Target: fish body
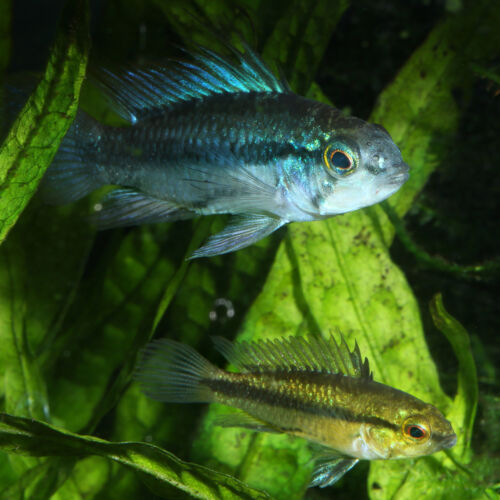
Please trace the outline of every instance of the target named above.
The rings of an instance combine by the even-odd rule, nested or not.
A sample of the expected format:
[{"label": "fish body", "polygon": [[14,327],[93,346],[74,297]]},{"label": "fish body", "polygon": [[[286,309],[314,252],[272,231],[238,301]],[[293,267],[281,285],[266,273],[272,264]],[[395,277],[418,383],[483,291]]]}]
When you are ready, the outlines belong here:
[{"label": "fish body", "polygon": [[318,448],[323,459],[318,461],[312,484],[325,486],[334,482],[361,459],[394,459],[427,455],[454,445],[457,439],[450,424],[437,408],[395,388],[375,382],[372,378],[367,360],[363,362],[357,346],[351,353],[344,341],[337,343],[334,338],[293,338],[262,342],[232,344],[222,339],[216,339],[216,347],[240,372],[228,372],[215,367],[189,347],[171,340],[156,341],[146,348],[145,357],[137,373],[137,378],[145,393],[156,399],[167,402],[215,402],[238,408],[240,412],[223,416],[217,423],[227,426],[240,426],[262,431],[279,432],[307,439]]},{"label": "fish body", "polygon": [[195,56],[195,63],[176,63],[169,68],[129,71],[120,76],[103,70],[101,84],[111,96],[115,109],[132,123],[129,127],[111,127],[102,125],[80,111],[42,185],[48,199],[60,203],[72,201],[103,185],[124,186],[108,194],[97,217],[101,228],[190,218],[200,215],[227,213],[237,216],[226,228],[195,253],[195,257],[217,255],[248,246],[288,222],[317,220],[364,207],[383,200],[399,189],[408,177],[408,167],[403,161],[399,150],[383,127],[345,116],[336,108],[293,94],[284,82],[278,81],[253,52],[248,49],[245,54],[233,51],[239,62],[239,67],[207,50]]}]

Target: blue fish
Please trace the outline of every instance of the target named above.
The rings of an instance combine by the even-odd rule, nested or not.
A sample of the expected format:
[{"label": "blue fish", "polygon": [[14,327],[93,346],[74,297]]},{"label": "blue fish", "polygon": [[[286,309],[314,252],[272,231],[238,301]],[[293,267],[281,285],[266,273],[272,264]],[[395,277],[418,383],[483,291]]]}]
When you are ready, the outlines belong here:
[{"label": "blue fish", "polygon": [[128,70],[118,74],[102,69],[99,82],[106,91],[115,110],[129,122],[130,126],[116,127],[103,125],[80,110],[41,185],[46,199],[54,203],[70,203],[105,185],[119,185],[105,197],[93,217],[100,228],[107,228],[188,219],[202,215],[229,214],[234,216],[225,228],[192,254],[191,258],[212,256],[231,252],[249,246],[289,222],[318,220],[365,207],[384,200],[400,188],[408,178],[409,169],[389,134],[382,126],[344,115],[331,106],[293,94],[285,81],[278,79],[251,49],[246,47],[243,53],[231,47],[233,61],[201,47],[190,61],[175,61],[165,66]]}]

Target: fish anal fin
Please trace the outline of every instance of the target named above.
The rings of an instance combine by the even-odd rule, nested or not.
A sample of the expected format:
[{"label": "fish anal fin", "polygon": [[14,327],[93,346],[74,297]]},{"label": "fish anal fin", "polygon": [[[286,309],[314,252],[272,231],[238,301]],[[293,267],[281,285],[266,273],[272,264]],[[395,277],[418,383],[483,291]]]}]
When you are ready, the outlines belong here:
[{"label": "fish anal fin", "polygon": [[97,225],[99,229],[106,229],[116,227],[123,227],[149,223],[154,223],[192,218],[196,215],[190,211],[177,206],[168,201],[158,199],[132,189],[116,189],[107,194],[102,202],[94,207],[94,212],[90,217],[91,221]]},{"label": "fish anal fin", "polygon": [[269,235],[285,223],[282,219],[275,217],[262,214],[250,214],[248,215],[234,216],[226,227],[220,232],[210,237],[206,243],[192,254],[189,259],[204,257],[208,257],[232,252],[246,247]]},{"label": "fish anal fin", "polygon": [[282,433],[283,431],[262,420],[259,419],[243,411],[236,411],[236,412],[221,414],[214,419],[214,425],[225,427],[240,427],[261,432],[276,433]]}]

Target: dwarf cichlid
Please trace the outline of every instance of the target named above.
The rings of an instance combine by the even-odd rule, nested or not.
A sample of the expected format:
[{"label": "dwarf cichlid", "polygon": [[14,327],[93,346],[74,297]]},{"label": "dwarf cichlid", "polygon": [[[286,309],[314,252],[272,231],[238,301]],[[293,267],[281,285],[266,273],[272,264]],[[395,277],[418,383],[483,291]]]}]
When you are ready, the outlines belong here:
[{"label": "dwarf cichlid", "polygon": [[456,437],[451,425],[437,408],[395,388],[373,381],[367,359],[363,362],[357,343],[351,352],[343,339],[338,344],[332,335],[329,339],[292,337],[283,339],[234,344],[220,337],[214,339],[215,347],[231,363],[239,369],[239,373],[228,372],[214,366],[189,346],[167,339],[155,341],[146,347],[136,378],[147,395],[163,402],[217,402],[243,410],[236,413],[224,415],[215,423],[225,426],[239,426],[261,431],[278,432],[301,437],[312,442],[318,455],[311,486],[328,486],[336,481],[360,460],[391,459],[423,456],[454,446]]},{"label": "dwarf cichlid", "polygon": [[254,243],[289,222],[318,220],[365,207],[384,200],[400,188],[408,178],[409,168],[403,161],[400,151],[384,128],[343,114],[334,107],[293,94],[285,82],[276,78],[252,50],[247,47],[244,53],[230,47],[235,63],[204,48],[192,55],[192,61],[175,61],[164,67],[123,71],[122,75],[102,69],[99,84],[106,91],[115,110],[130,122],[130,126],[116,127],[102,125],[80,110],[41,185],[47,200],[56,203],[69,203],[104,185],[121,186],[106,196],[94,218],[101,228],[186,219],[208,214],[234,214],[233,218],[224,230],[210,238],[192,257],[212,256],[238,250]]}]

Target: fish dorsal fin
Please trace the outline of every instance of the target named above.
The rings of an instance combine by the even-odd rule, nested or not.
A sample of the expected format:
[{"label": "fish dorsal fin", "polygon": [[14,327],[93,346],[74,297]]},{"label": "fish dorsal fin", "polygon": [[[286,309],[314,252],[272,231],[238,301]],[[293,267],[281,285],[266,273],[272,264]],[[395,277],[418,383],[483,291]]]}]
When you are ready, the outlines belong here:
[{"label": "fish dorsal fin", "polygon": [[216,348],[227,360],[241,370],[246,372],[295,371],[317,372],[338,374],[367,379],[372,379],[367,358],[363,362],[357,343],[352,351],[350,351],[343,336],[338,343],[331,334],[329,338],[317,337],[291,337],[279,339],[248,342],[233,343],[221,337],[214,337],[213,341]]},{"label": "fish dorsal fin", "polygon": [[144,117],[150,116],[160,109],[182,101],[201,99],[206,96],[218,94],[248,92],[269,92],[286,93],[290,91],[287,84],[277,78],[252,49],[245,45],[245,53],[229,47],[236,59],[236,63],[205,48],[199,48],[197,53],[190,54],[193,61],[171,61],[166,65],[141,69],[137,68],[130,68],[120,72],[115,72],[102,68],[94,74],[98,84],[107,95],[114,109],[120,116],[133,123]]}]

